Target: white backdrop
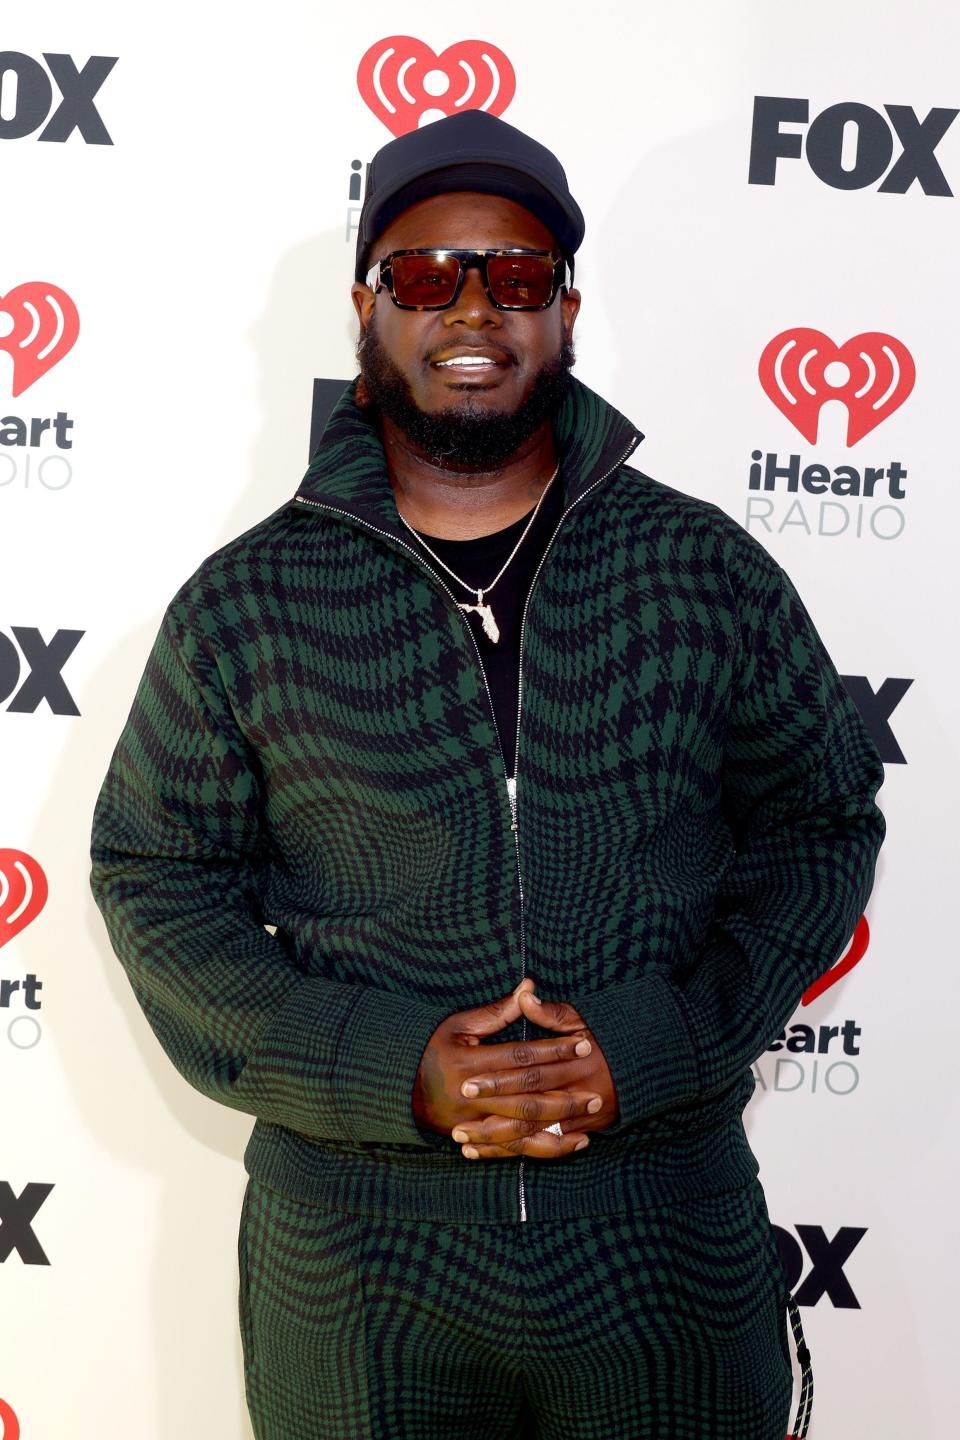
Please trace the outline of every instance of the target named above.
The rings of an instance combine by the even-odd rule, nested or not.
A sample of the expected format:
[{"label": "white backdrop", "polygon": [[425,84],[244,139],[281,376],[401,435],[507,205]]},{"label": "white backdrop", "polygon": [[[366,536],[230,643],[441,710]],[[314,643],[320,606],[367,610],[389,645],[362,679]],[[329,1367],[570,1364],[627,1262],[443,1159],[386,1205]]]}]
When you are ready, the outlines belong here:
[{"label": "white backdrop", "polygon": [[[0,25],[0,162],[0,719],[0,1116],[0,1438],[247,1438],[236,1315],[236,1236],[249,1120],[193,1093],[161,1053],[127,986],[86,886],[92,805],[167,600],[200,560],[293,494],[307,461],[312,381],[353,375],[353,175],[391,135],[358,89],[357,70],[368,50],[401,33],[437,51],[469,39],[498,48],[516,75],[504,117],[556,150],[588,221],[578,264],[577,373],[647,433],[633,462],[663,482],[716,502],[758,536],[794,578],[841,673],[852,678],[889,763],[880,798],[890,827],[867,917],[871,938],[860,963],[794,1016],[793,1047],[763,1056],[747,1121],[773,1218],[791,1255],[816,1379],[813,1440],[945,1434],[955,1411],[953,1038],[957,985],[952,935],[958,754],[952,637],[959,507],[954,451],[957,215],[960,180],[960,13],[931,0],[773,6],[757,0],[475,9],[377,1],[332,11],[308,4],[168,4],[154,16],[115,0],[7,0]],[[786,340],[781,405],[766,347],[794,329],[814,330],[869,355],[878,374],[851,407],[863,416],[893,383],[883,349],[900,357],[901,381],[871,432],[849,445],[845,403],[828,400],[814,441],[796,428],[803,377],[791,377]],[[782,119],[772,183],[750,183],[755,96],[808,102],[808,121]],[[822,466],[797,493],[748,489],[754,450],[775,465]],[[815,489],[841,467],[882,469],[872,497]],[[43,358],[54,286],[69,297],[80,319]],[[807,391],[842,390],[838,358],[824,381],[806,370]],[[89,56],[117,57],[90,100],[90,90]],[[56,681],[55,633],[80,631]],[[34,304],[43,332],[20,346],[28,304]],[[23,910],[23,876],[49,896]],[[906,351],[917,379],[905,394]]]}]

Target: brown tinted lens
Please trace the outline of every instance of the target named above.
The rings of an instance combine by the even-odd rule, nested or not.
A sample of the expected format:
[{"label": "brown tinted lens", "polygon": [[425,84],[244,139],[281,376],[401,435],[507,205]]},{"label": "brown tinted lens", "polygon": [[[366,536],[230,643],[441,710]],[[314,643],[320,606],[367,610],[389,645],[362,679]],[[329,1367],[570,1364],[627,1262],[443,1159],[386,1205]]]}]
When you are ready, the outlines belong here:
[{"label": "brown tinted lens", "polygon": [[394,296],[399,303],[409,305],[440,305],[450,301],[454,293],[459,272],[459,262],[455,257],[439,255],[408,255],[393,257],[392,268]]},{"label": "brown tinted lens", "polygon": [[491,291],[497,303],[506,306],[543,306],[549,302],[553,283],[554,263],[550,256],[505,255],[488,257],[488,279]]}]

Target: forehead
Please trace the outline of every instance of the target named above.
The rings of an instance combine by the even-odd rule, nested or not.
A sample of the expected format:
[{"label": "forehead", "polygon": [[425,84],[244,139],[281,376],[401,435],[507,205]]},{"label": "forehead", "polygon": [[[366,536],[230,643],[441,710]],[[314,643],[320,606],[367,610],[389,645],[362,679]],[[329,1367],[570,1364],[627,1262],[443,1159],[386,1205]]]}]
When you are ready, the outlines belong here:
[{"label": "forehead", "polygon": [[394,218],[377,239],[370,252],[372,259],[393,249],[435,245],[456,248],[494,248],[512,246],[549,249],[555,246],[554,234],[533,213],[520,204],[505,197],[472,191],[452,191],[417,201]]}]

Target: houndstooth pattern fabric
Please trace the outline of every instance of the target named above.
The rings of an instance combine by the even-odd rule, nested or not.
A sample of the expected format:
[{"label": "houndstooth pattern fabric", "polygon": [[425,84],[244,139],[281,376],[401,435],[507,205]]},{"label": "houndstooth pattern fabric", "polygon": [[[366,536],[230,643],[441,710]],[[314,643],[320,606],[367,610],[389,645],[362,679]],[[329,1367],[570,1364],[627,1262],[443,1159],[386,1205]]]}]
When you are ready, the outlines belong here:
[{"label": "houndstooth pattern fabric", "polygon": [[[207,559],[170,600],[99,796],[93,823],[91,884],[112,944],[157,1039],[188,1081],[210,1097],[258,1117],[245,1158],[251,1175],[295,1198],[371,1216],[469,1223],[519,1219],[517,1160],[467,1163],[451,1138],[418,1128],[410,1104],[418,1063],[433,1029],[452,1012],[507,994],[528,973],[544,999],[568,1000],[582,1012],[609,1064],[620,1106],[616,1122],[562,1162],[525,1159],[526,1217],[533,1222],[607,1215],[745,1186],[758,1173],[741,1118],[754,1086],[750,1067],[781,1030],[808,985],[843,951],[869,894],[885,824],[874,798],[884,773],[874,745],[790,579],[764,548],[716,506],[673,490],[625,463],[641,437],[625,417],[576,380],[555,424],[565,509],[528,598],[523,644],[516,842],[493,714],[464,614],[411,546],[396,509],[377,432],[346,387],[296,497]],[[495,1039],[521,1038],[519,1020]]]},{"label": "houndstooth pattern fabric", "polygon": [[786,1284],[759,1182],[731,1191],[620,1215],[594,1215],[516,1225],[436,1223],[394,1218],[372,1219],[305,1205],[251,1180],[244,1199],[239,1241],[241,1329],[247,1404],[258,1440],[600,1440],[785,1440],[794,1386],[786,1323]]}]

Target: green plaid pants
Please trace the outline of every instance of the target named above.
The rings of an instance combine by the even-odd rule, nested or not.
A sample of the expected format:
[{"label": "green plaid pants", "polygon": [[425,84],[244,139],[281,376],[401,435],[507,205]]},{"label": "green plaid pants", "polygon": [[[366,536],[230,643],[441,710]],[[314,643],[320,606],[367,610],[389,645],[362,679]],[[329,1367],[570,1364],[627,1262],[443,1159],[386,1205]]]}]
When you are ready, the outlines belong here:
[{"label": "green plaid pants", "polygon": [[296,1202],[250,1178],[243,1204],[239,1238],[240,1312],[247,1405],[258,1440],[658,1440],[785,1440],[793,1383],[786,1314],[788,1289],[759,1180],[741,1189],[630,1213],[519,1223],[453,1223],[362,1217]]}]

